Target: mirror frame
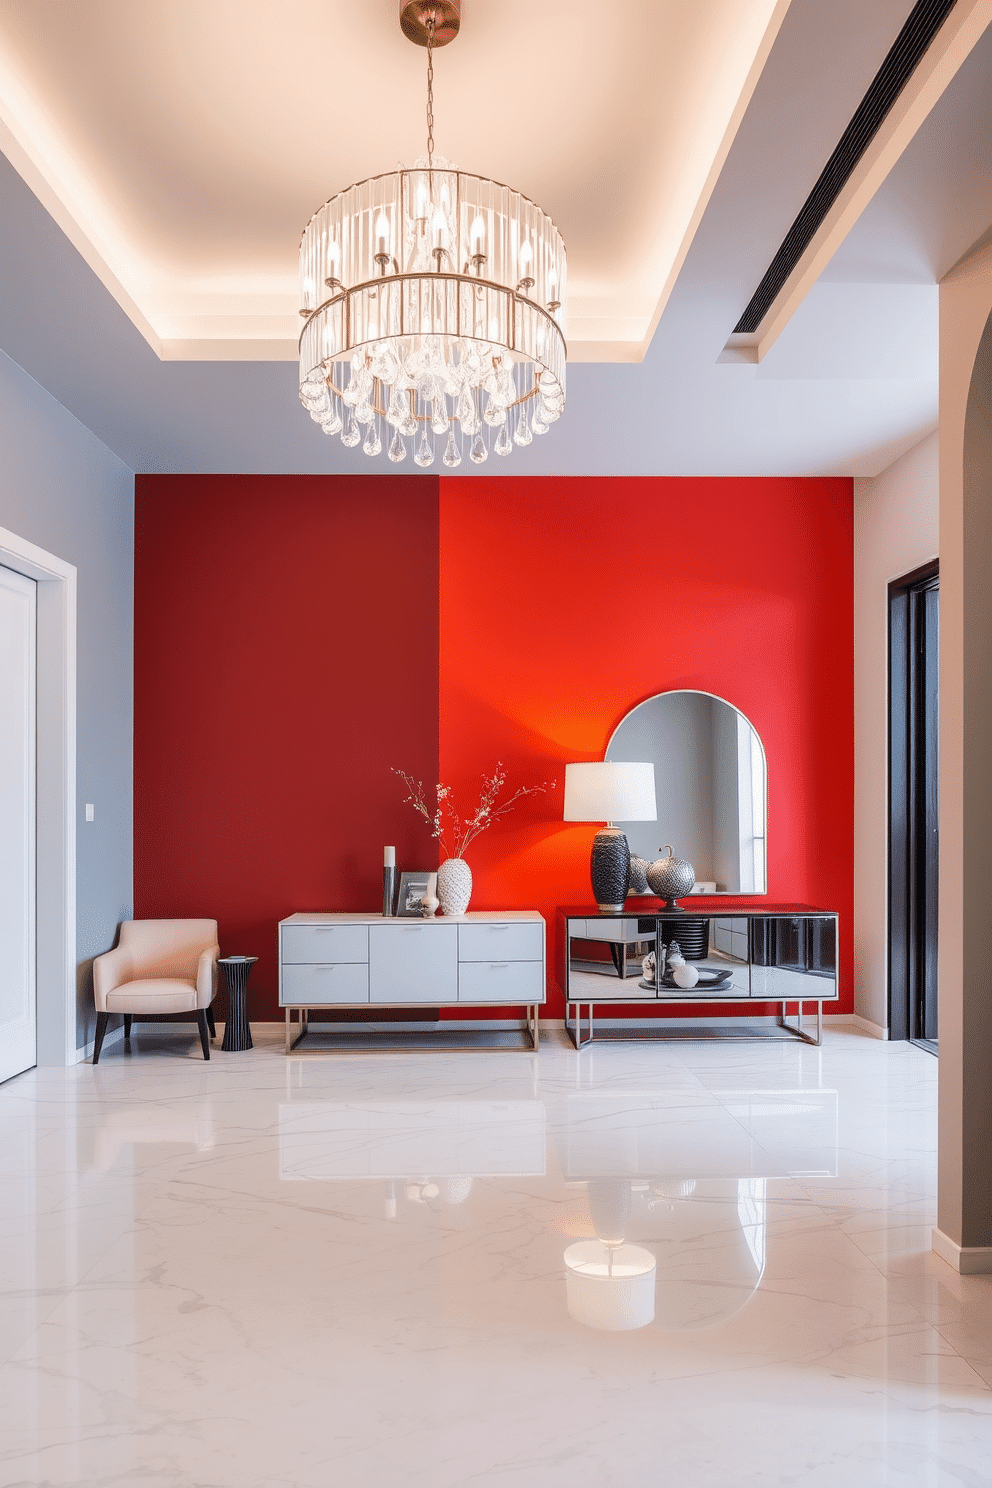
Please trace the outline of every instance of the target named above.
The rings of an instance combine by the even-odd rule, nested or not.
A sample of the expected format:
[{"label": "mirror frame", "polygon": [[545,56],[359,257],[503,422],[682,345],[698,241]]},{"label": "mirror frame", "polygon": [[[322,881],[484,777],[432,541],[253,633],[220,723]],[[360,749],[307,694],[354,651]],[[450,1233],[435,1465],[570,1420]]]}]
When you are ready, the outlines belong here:
[{"label": "mirror frame", "polygon": [[768,896],[768,852],[769,830],[768,807],[768,761],[763,739],[751,720],[743,711],[727,699],[706,690],[697,688],[671,688],[646,697],[625,712],[612,731],[604,752],[604,760],[608,760],[610,749],[620,729],[630,716],[640,708],[660,698],[689,694],[707,697],[720,702],[733,709],[748,725],[759,744],[764,768],[764,798],[763,803],[765,827],[765,888],[761,890],[716,890],[714,894],[699,897],[759,898]]}]

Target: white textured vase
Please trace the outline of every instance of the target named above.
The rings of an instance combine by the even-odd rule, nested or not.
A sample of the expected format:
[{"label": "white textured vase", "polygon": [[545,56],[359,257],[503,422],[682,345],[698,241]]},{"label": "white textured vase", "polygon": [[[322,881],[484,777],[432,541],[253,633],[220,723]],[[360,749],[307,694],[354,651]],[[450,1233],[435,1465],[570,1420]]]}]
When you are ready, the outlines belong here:
[{"label": "white textured vase", "polygon": [[440,901],[442,914],[446,916],[461,915],[467,911],[471,896],[473,883],[471,870],[468,864],[462,857],[446,858],[439,866],[437,877],[437,895]]}]

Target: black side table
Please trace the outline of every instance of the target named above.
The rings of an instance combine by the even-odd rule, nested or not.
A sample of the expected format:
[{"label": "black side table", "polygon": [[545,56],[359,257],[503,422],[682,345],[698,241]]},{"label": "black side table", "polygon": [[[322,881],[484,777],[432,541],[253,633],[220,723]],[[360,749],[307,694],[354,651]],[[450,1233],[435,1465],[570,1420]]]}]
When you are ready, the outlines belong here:
[{"label": "black side table", "polygon": [[247,983],[251,966],[259,958],[252,956],[230,956],[218,959],[218,964],[224,968],[229,997],[229,1008],[221,1051],[236,1052],[251,1049],[253,1044],[247,1013]]}]

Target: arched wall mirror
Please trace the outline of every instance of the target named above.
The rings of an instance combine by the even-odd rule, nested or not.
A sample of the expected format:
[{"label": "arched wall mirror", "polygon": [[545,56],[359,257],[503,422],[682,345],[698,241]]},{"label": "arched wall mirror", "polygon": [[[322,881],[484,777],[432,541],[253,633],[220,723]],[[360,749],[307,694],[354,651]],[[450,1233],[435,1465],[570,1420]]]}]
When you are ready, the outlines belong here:
[{"label": "arched wall mirror", "polygon": [[661,693],[640,703],[621,721],[607,745],[606,761],[654,761],[658,822],[615,823],[625,830],[631,851],[649,862],[661,855],[658,849],[670,843],[676,855],[693,863],[697,883],[704,891],[739,895],[767,893],[766,814],[766,760],[761,740],[747,718],[731,704],[707,692],[686,690]]}]

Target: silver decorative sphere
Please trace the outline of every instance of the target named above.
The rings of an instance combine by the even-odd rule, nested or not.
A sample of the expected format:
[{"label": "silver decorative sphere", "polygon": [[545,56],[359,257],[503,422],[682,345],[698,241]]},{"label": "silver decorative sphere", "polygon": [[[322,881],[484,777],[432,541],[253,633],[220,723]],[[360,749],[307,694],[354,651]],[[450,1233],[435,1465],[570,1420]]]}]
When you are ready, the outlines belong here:
[{"label": "silver decorative sphere", "polygon": [[631,855],[630,862],[630,882],[629,895],[646,895],[648,891],[647,871],[649,866],[646,861],[639,856]]},{"label": "silver decorative sphere", "polygon": [[674,856],[671,846],[667,845],[663,850],[669,855],[654,861],[647,869],[647,880],[652,893],[664,901],[672,902],[689,894],[695,883],[695,873],[692,864],[687,861]]}]

